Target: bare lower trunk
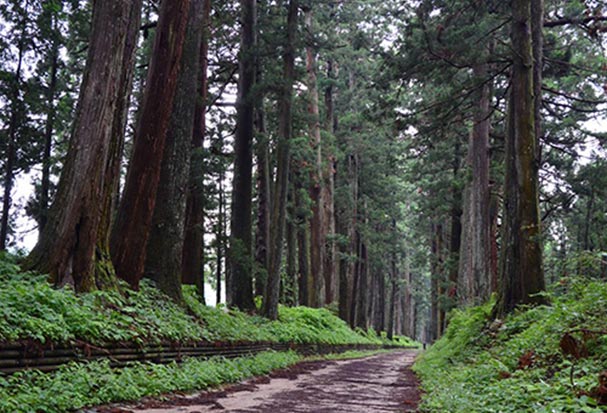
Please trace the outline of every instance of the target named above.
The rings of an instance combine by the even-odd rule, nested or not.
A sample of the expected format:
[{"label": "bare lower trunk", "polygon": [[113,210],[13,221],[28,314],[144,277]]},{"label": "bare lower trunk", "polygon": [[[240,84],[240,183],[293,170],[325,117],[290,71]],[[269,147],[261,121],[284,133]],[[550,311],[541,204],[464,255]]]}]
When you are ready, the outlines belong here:
[{"label": "bare lower trunk", "polygon": [[[537,29],[538,22],[531,18],[532,0],[513,0],[512,9],[513,13],[512,36],[513,61],[506,144],[505,194],[500,292],[495,312],[498,317],[510,312],[519,304],[532,304],[543,303],[545,298],[535,295],[545,289],[542,265],[541,232],[539,208],[539,197],[537,125],[534,92],[534,70],[532,37],[531,33]],[[541,11],[534,11],[536,15],[541,15]]]},{"label": "bare lower trunk", "polygon": [[491,293],[490,248],[490,201],[489,178],[490,164],[489,151],[490,111],[490,86],[487,82],[488,72],[488,66],[486,62],[474,67],[473,72],[478,82],[482,82],[479,92],[478,101],[478,107],[475,114],[473,127],[470,136],[468,150],[468,163],[470,170],[471,179],[465,191],[464,204],[464,229],[460,252],[458,295],[459,302],[463,305],[474,305],[486,301]]},{"label": "bare lower trunk", "polygon": [[203,17],[202,0],[191,0],[188,22],[173,106],[162,159],[159,185],[157,193],[154,212],[147,249],[145,265],[145,276],[155,281],[157,286],[170,297],[178,302],[182,301],[181,279],[186,211],[187,190],[190,174],[191,144],[195,114],[197,95],[191,91],[196,89],[198,81]]},{"label": "bare lower trunk", "polygon": [[237,307],[242,310],[254,310],[252,276],[252,149],[254,130],[254,101],[252,96],[255,79],[254,51],[256,26],[256,0],[241,0],[242,16],[241,41],[241,47],[239,59],[239,80],[238,89],[236,134],[234,148],[235,152],[232,205],[231,233],[229,255],[229,282],[228,305]]},{"label": "bare lower trunk", "polygon": [[203,260],[204,254],[203,250],[204,238],[204,196],[203,189],[204,183],[203,146],[206,133],[206,116],[208,89],[207,69],[208,65],[208,52],[210,36],[210,22],[211,0],[203,0],[202,33],[199,56],[198,86],[199,92],[195,104],[195,112],[191,145],[190,173],[186,206],[185,231],[183,245],[181,274],[183,284],[196,286],[200,296],[204,301],[204,267]]},{"label": "bare lower trunk", "polygon": [[[323,178],[321,136],[319,110],[318,103],[319,99],[317,85],[316,62],[316,52],[310,43],[306,48],[306,61],[308,96],[308,111],[310,120],[309,127],[310,143],[315,155],[315,162],[311,175],[311,184],[309,191],[312,204],[312,216],[310,222],[311,244],[311,272],[314,282],[314,291],[311,303],[312,307],[319,307],[323,305],[326,297],[320,294],[322,290],[331,287],[326,285],[324,277],[326,275],[323,268],[325,260],[326,227],[324,223],[325,215],[321,201],[321,195],[324,185]],[[313,16],[311,8],[306,8],[305,13],[305,25],[309,35],[313,35]]]},{"label": "bare lower trunk", "polygon": [[[42,168],[41,189],[38,216],[39,231],[42,232],[48,219],[48,212],[50,196],[51,155],[52,151],[53,137],[54,127],[56,114],[55,99],[57,84],[57,77],[59,58],[59,42],[55,35],[53,39],[50,73],[50,80],[47,94],[48,106],[44,138],[44,148],[42,156]],[[56,21],[53,17],[53,28],[56,29]]]},{"label": "bare lower trunk", "polygon": [[[336,222],[334,197],[335,189],[335,179],[336,167],[335,156],[332,152],[329,145],[323,145],[323,151],[324,157],[323,182],[321,194],[321,203],[324,215],[323,222],[325,226],[323,232],[325,235],[325,247],[323,269],[324,273],[325,293],[325,300],[326,304],[331,304],[339,297],[339,277],[336,273],[337,269],[337,247],[334,237],[336,233]],[[326,111],[325,126],[324,128],[332,137],[336,130],[337,122],[334,111],[333,96],[333,87],[330,83],[325,89],[324,98]],[[327,62],[327,78],[333,79],[333,61]]]},{"label": "bare lower trunk", "polygon": [[55,200],[49,212],[48,222],[41,234],[38,243],[26,260],[24,267],[50,274],[52,281],[58,285],[71,284],[78,291],[87,291],[97,288],[116,288],[116,282],[107,247],[111,213],[117,183],[124,124],[132,74],[132,66],[141,10],[141,1],[128,2],[109,1],[94,3],[91,36],[88,58],[79,98],[70,146]]},{"label": "bare lower trunk", "polygon": [[286,222],[286,206],[289,183],[290,143],[292,132],[292,88],[295,76],[295,39],[297,28],[298,0],[290,0],[287,24],[287,43],[285,47],[284,58],[283,86],[279,100],[279,120],[277,158],[277,175],[274,194],[271,231],[271,241],[272,245],[268,278],[264,302],[264,315],[268,318],[274,320],[278,318],[278,304],[280,280],[280,268],[284,235],[284,230]]},{"label": "bare lower trunk", "polygon": [[137,128],[132,155],[128,170],[124,192],[120,205],[112,235],[112,257],[118,276],[128,282],[132,288],[137,288],[144,271],[147,244],[151,228],[160,177],[162,160],[167,132],[172,112],[184,42],[190,4],[190,0],[175,0],[162,3],[155,38],[154,49],[148,75],[141,113]]},{"label": "bare lower trunk", "polygon": [[[257,210],[257,226],[255,234],[255,260],[256,264],[255,285],[255,296],[263,296],[265,285],[267,281],[267,273],[269,265],[270,241],[271,203],[271,186],[269,144],[265,123],[265,115],[263,105],[263,95],[257,100],[256,115],[256,126],[258,137],[256,149],[257,161],[257,197],[258,201]],[[258,62],[258,66],[257,70],[259,80],[261,77],[261,69]]]}]

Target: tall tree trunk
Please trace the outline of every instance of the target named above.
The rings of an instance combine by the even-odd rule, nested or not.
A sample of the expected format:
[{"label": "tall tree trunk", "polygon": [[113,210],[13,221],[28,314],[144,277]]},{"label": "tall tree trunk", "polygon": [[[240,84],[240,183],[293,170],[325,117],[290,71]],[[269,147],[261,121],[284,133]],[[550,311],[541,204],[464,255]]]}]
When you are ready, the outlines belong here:
[{"label": "tall tree trunk", "polygon": [[369,326],[368,314],[369,294],[370,291],[368,283],[368,250],[365,242],[361,242],[360,255],[358,292],[357,315],[356,326],[366,330]]},{"label": "tall tree trunk", "polygon": [[149,238],[156,201],[164,148],[175,96],[191,0],[174,0],[162,3],[158,25],[156,31],[154,48],[147,79],[142,108],[134,141],[133,152],[128,170],[124,192],[120,205],[112,235],[112,257],[118,276],[128,282],[132,288],[137,288],[144,271],[147,244]]},{"label": "tall tree trunk", "polygon": [[235,141],[235,152],[232,205],[231,234],[229,256],[230,263],[229,268],[230,299],[228,305],[237,307],[242,310],[254,310],[252,276],[252,149],[254,130],[254,107],[253,90],[255,83],[255,58],[254,53],[256,26],[256,0],[241,0],[242,15],[241,46],[239,61],[239,75],[237,109],[237,121]]},{"label": "tall tree trunk", "polygon": [[[54,128],[56,113],[55,101],[57,85],[57,77],[59,62],[59,40],[57,35],[53,35],[50,60],[51,59],[49,79],[49,85],[47,91],[47,97],[48,107],[46,117],[44,140],[44,147],[42,157],[42,166],[41,189],[38,216],[39,232],[43,231],[48,219],[48,214],[50,195],[50,180],[51,158]],[[52,16],[52,24],[53,30],[57,30],[56,23],[56,16]]]},{"label": "tall tree trunk", "polygon": [[430,339],[433,340],[440,338],[442,330],[444,317],[444,311],[442,307],[443,279],[443,261],[442,257],[443,251],[443,247],[442,243],[443,237],[443,228],[441,223],[432,225],[432,233],[431,252],[432,256],[431,273],[431,304]]},{"label": "tall tree trunk", "polygon": [[4,175],[4,190],[2,214],[0,218],[0,251],[6,250],[8,245],[9,222],[12,199],[12,191],[14,183],[14,172],[17,154],[17,130],[19,119],[19,101],[21,93],[21,80],[24,56],[25,52],[26,30],[28,19],[27,11],[29,2],[26,2],[20,26],[21,30],[18,49],[17,65],[12,82],[10,108],[11,113],[9,119],[7,153]]},{"label": "tall tree trunk", "polygon": [[49,217],[36,246],[26,260],[24,267],[49,274],[56,285],[72,284],[76,291],[87,291],[97,288],[115,288],[117,284],[109,254],[109,232],[115,193],[118,182],[120,157],[133,68],[135,47],[141,15],[141,1],[114,1],[94,2],[91,32],[87,61],[82,84],[68,153],[55,200],[49,211]]},{"label": "tall tree trunk", "polygon": [[221,302],[222,289],[221,285],[222,273],[222,267],[224,256],[226,236],[225,233],[225,200],[223,183],[224,175],[222,170],[219,177],[219,184],[218,191],[219,189],[218,216],[218,226],[216,236],[217,251],[216,254],[216,305]]},{"label": "tall tree trunk", "polygon": [[[330,145],[323,145],[323,151],[324,155],[323,182],[320,202],[323,208],[324,217],[323,221],[325,228],[322,230],[325,235],[325,243],[324,262],[323,266],[325,285],[325,300],[326,304],[332,304],[338,297],[339,291],[339,278],[336,273],[337,263],[337,247],[334,237],[336,233],[336,221],[334,195],[335,189],[335,175],[336,171],[335,156],[330,148]],[[330,82],[324,92],[324,97],[326,114],[325,123],[325,129],[329,134],[329,136],[333,136],[337,127],[337,120],[334,111],[333,94],[333,87]],[[333,63],[330,59],[327,63],[327,78],[332,81],[333,75]]]},{"label": "tall tree trunk", "polygon": [[162,159],[160,178],[156,199],[151,229],[147,247],[145,266],[145,276],[155,281],[158,287],[176,302],[182,302],[182,263],[186,214],[187,188],[190,175],[191,143],[193,133],[197,94],[190,92],[197,88],[199,78],[201,41],[203,22],[203,0],[191,0],[187,26],[173,106]]},{"label": "tall tree trunk", "polygon": [[519,304],[539,304],[545,300],[536,294],[545,289],[542,265],[541,233],[539,207],[538,151],[537,146],[535,105],[537,102],[534,96],[534,69],[532,39],[532,32],[542,29],[536,26],[538,22],[532,19],[531,0],[513,0],[512,7],[512,52],[513,61],[506,144],[505,199],[502,244],[501,284],[495,314],[500,317],[510,312]]},{"label": "tall tree trunk", "polygon": [[280,280],[280,269],[285,226],[286,222],[286,207],[289,182],[290,145],[292,131],[292,91],[295,75],[295,37],[297,33],[297,21],[299,4],[298,0],[290,0],[289,5],[287,24],[287,39],[284,51],[283,87],[278,101],[279,107],[279,119],[277,157],[277,175],[272,206],[271,242],[272,244],[268,280],[264,297],[264,315],[274,321],[278,315],[278,304]]},{"label": "tall tree trunk", "polygon": [[183,245],[181,274],[183,284],[196,286],[201,298],[204,300],[204,266],[203,262],[204,230],[204,179],[203,146],[206,133],[206,116],[208,92],[208,81],[207,76],[209,43],[211,34],[210,27],[211,0],[203,0],[202,33],[199,56],[198,88],[199,90],[195,105],[195,111],[191,144],[192,148],[188,190],[186,205],[185,231]]},{"label": "tall tree trunk", "polygon": [[394,336],[395,328],[395,316],[397,301],[399,285],[398,275],[395,255],[394,253],[391,262],[391,270],[390,274],[391,284],[390,294],[389,309],[388,321],[387,334],[388,339],[392,340]]},{"label": "tall tree trunk", "polygon": [[[258,201],[257,210],[257,225],[255,243],[255,260],[256,264],[255,285],[255,295],[263,297],[269,266],[270,240],[271,202],[271,181],[270,168],[269,139],[266,132],[264,106],[264,98],[262,94],[257,100],[256,109],[256,120],[255,120],[258,138],[256,147],[257,165],[257,197]],[[258,58],[257,65],[257,73],[258,81],[261,82],[261,71],[260,62]]]},{"label": "tall tree trunk", "polygon": [[340,258],[339,267],[339,313],[340,317],[351,325],[353,325],[353,316],[352,310],[354,299],[355,263],[352,258],[356,253],[358,244],[356,238],[357,217],[358,213],[357,207],[358,193],[358,157],[354,153],[346,157],[347,164],[344,169],[345,175],[345,184],[349,187],[348,200],[344,200],[344,204],[340,208],[338,218],[338,224],[339,232],[343,239],[339,244],[339,254]]},{"label": "tall tree trunk", "polygon": [[473,67],[473,73],[478,82],[483,82],[478,92],[478,106],[474,116],[474,122],[469,140],[467,162],[470,169],[471,179],[465,191],[463,237],[460,252],[458,295],[459,303],[465,306],[480,304],[488,299],[491,292],[490,249],[490,198],[489,175],[490,170],[489,147],[491,85],[487,82],[488,72],[488,64],[484,62]]},{"label": "tall tree trunk", "polygon": [[[329,279],[329,286],[324,278],[326,275],[323,268],[325,261],[326,227],[324,223],[325,215],[321,201],[321,195],[324,185],[323,176],[321,136],[319,109],[318,103],[319,99],[317,85],[316,62],[316,52],[312,44],[314,38],[309,38],[306,48],[306,62],[307,78],[309,125],[310,144],[314,152],[315,162],[312,171],[309,191],[312,204],[312,216],[310,221],[311,247],[310,251],[311,259],[311,272],[314,283],[314,292],[311,303],[312,307],[319,307],[324,304],[326,296],[320,296],[324,285],[325,290],[331,288]],[[311,8],[305,8],[305,26],[309,36],[313,37],[313,13]]]}]

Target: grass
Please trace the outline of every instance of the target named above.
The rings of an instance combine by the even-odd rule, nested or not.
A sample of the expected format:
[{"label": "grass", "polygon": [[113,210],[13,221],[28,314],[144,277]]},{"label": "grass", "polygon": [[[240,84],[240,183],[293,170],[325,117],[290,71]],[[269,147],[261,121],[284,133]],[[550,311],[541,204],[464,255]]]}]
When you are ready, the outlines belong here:
[{"label": "grass", "polygon": [[85,363],[75,363],[64,366],[54,373],[46,374],[35,371],[20,372],[7,377],[0,377],[0,412],[4,413],[47,412],[71,411],[89,406],[125,401],[137,400],[145,396],[158,396],[169,392],[201,390],[221,384],[237,382],[246,378],[267,373],[275,369],[287,367],[301,360],[300,356],[293,352],[265,352],[254,356],[233,359],[215,358],[207,360],[189,359],[180,364],[174,363],[165,365],[146,363],[134,363],[128,367],[117,369],[110,368],[108,361]]},{"label": "grass", "polygon": [[10,256],[0,257],[0,341],[7,342],[32,339],[42,342],[65,343],[78,339],[95,344],[130,342],[156,344],[162,342],[231,342],[254,341],[287,343],[342,344],[380,344],[416,345],[406,337],[394,342],[372,331],[353,330],[342,320],[326,309],[313,309],[305,307],[288,308],[280,306],[279,320],[273,322],[258,316],[245,314],[238,311],[204,306],[198,299],[193,287],[184,287],[185,306],[178,305],[166,297],[149,282],[142,282],[139,292],[126,289],[124,293],[100,291],[77,295],[69,288],[56,289],[46,281],[46,276],[22,271]]},{"label": "grass", "polygon": [[[607,369],[607,283],[585,280],[576,280],[559,287],[563,291],[552,293],[550,306],[523,308],[502,321],[492,322],[490,318],[492,303],[462,311],[455,311],[451,316],[449,326],[444,336],[420,357],[414,368],[422,379],[426,393],[421,412],[473,412],[486,413],[527,412],[548,413],[571,412],[599,413],[605,411],[592,396],[593,390],[598,384],[598,373]],[[584,347],[587,355],[577,360],[569,351],[561,349],[561,341],[567,333],[574,338],[579,348]]]},{"label": "grass", "polygon": [[92,406],[124,401],[133,401],[149,396],[161,396],[170,392],[193,392],[243,380],[250,377],[264,375],[276,369],[288,367],[301,361],[326,360],[342,360],[367,357],[387,352],[385,349],[375,351],[355,351],[304,358],[294,352],[265,352],[257,355],[232,359],[217,357],[208,360],[188,359],[181,364],[173,363],[165,365],[146,363],[133,363],[127,367],[119,369],[112,369],[107,361],[87,363],[73,363],[62,367],[56,372],[45,374],[35,371],[22,372],[6,377],[0,376],[0,413],[52,412],[71,411]]}]

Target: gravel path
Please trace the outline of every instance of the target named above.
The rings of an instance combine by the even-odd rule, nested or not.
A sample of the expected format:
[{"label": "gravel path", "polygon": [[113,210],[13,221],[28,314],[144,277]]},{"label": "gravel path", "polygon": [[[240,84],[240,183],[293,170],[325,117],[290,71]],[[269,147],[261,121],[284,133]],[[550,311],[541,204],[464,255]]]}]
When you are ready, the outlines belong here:
[{"label": "gravel path", "polygon": [[102,409],[97,412],[128,413],[204,413],[208,412],[261,413],[335,413],[343,412],[358,413],[412,412],[416,410],[420,395],[416,378],[410,369],[416,355],[415,351],[397,351],[357,360],[305,362],[266,376],[228,387],[220,391],[205,392],[183,397],[176,397],[167,402],[149,401],[131,407],[125,406]]}]

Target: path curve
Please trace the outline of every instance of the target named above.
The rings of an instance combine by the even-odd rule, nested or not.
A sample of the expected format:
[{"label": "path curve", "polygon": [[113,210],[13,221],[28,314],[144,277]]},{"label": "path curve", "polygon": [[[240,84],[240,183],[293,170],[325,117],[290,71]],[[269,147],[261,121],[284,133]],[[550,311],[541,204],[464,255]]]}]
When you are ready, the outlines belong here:
[{"label": "path curve", "polygon": [[361,413],[412,412],[416,410],[420,395],[417,379],[410,369],[416,355],[416,351],[397,351],[360,359],[341,361],[327,361],[303,362],[292,367],[278,371],[266,376],[228,387],[220,391],[204,392],[189,396],[176,398],[166,402],[148,402],[138,407],[124,408],[112,411],[147,413],[214,413],[221,412],[244,413]]}]

